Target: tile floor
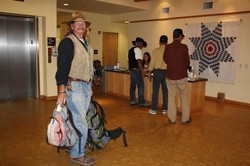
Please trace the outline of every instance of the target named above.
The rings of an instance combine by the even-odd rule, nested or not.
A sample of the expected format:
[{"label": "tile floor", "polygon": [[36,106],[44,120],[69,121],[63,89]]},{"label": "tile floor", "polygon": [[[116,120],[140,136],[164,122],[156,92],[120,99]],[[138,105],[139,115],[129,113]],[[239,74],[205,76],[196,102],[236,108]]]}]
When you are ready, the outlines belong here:
[{"label": "tile floor", "polygon": [[[106,148],[101,150],[88,153],[97,160],[96,166],[146,166],[150,165],[155,166],[250,166],[250,107],[221,103],[210,100],[206,100],[204,108],[192,111],[191,115],[193,120],[191,124],[185,125],[181,124],[179,112],[178,116],[177,123],[173,124],[168,123],[167,116],[160,113],[156,115],[152,115],[148,113],[148,109],[130,105],[128,100],[104,94],[98,90],[94,90],[94,97],[104,108],[106,112],[106,118],[108,122],[105,126],[109,129],[113,129],[119,126],[126,130],[127,134],[128,148],[123,147],[122,138],[110,142]],[[4,101],[0,101],[0,166],[65,166],[72,165],[69,160],[69,156],[63,151],[57,154],[56,149],[46,143],[46,128],[56,102],[55,100],[39,100],[31,98]]]}]

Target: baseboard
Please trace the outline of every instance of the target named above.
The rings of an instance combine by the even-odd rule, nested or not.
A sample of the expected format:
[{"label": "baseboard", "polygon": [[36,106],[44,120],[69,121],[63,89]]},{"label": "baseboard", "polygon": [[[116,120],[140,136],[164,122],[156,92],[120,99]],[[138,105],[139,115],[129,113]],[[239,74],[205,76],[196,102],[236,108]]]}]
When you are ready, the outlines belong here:
[{"label": "baseboard", "polygon": [[111,92],[107,92],[107,94],[118,97],[126,99],[129,99],[129,96],[119,94]]},{"label": "baseboard", "polygon": [[41,94],[40,99],[45,100],[57,100],[57,96],[51,96],[49,97],[42,95]]},{"label": "baseboard", "polygon": [[[239,105],[250,107],[250,104],[248,103],[241,102],[232,100],[225,99],[225,103],[227,103]],[[205,99],[211,100],[218,101],[216,97],[206,96],[205,95]]]},{"label": "baseboard", "polygon": [[[229,103],[239,105],[250,107],[250,104],[248,103],[247,103],[236,101],[225,99],[225,103]],[[51,96],[49,97],[42,95],[41,94],[40,99],[47,100],[56,100],[57,98],[57,96]],[[127,96],[122,95],[110,92],[108,92],[108,94],[119,97],[127,99],[129,99],[129,97]],[[210,100],[218,101],[217,100],[217,98],[216,97],[206,96],[205,95],[205,99]]]}]

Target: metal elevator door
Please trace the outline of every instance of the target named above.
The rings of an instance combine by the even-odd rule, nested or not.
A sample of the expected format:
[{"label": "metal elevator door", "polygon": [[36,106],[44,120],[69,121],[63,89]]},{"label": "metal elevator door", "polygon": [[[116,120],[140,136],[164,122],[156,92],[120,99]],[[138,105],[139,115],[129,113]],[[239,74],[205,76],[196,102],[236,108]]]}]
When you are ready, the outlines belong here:
[{"label": "metal elevator door", "polygon": [[24,97],[37,97],[39,92],[37,88],[37,73],[38,68],[37,63],[37,42],[35,30],[35,18],[26,18],[11,16],[0,16],[0,81],[0,100],[7,99],[12,99]]}]

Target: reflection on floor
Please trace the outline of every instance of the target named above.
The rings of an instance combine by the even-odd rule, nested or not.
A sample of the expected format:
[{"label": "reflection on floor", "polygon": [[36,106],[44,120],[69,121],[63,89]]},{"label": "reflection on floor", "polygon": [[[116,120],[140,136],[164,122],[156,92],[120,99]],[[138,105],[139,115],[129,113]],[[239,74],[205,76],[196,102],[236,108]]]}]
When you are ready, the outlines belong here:
[{"label": "reflection on floor", "polygon": [[[160,112],[156,115],[149,115],[148,109],[130,105],[128,100],[104,94],[98,89],[94,89],[94,99],[98,101],[104,108],[106,112],[107,124],[106,126],[109,130],[120,126],[126,130],[127,134],[128,148],[123,147],[122,138],[110,142],[106,148],[102,150],[91,152],[88,154],[96,158],[97,161],[96,166],[145,166],[149,165],[156,166],[250,166],[250,111],[249,107],[230,104],[217,103],[216,101],[207,100],[204,107],[191,113],[193,121],[191,124],[185,125],[180,124],[180,115],[178,115],[177,124],[169,124],[166,115],[162,115]],[[63,166],[72,165],[69,160],[69,157],[63,150],[57,155],[56,148],[46,144],[46,128],[55,105],[56,101],[37,100],[32,98],[7,101],[0,101],[0,166]]]}]

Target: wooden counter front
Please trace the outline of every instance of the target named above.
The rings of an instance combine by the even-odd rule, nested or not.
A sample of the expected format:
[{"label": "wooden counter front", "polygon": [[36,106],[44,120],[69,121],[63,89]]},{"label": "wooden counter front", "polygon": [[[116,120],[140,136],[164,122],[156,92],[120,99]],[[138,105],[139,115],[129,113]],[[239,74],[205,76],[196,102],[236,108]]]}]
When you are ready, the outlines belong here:
[{"label": "wooden counter front", "polygon": [[[199,108],[203,106],[205,101],[205,91],[206,83],[207,79],[200,78],[194,81],[189,81],[188,85],[189,91],[189,97],[190,107],[191,111],[193,109]],[[181,103],[179,95],[179,94],[177,91],[176,102],[177,108],[181,108]]]},{"label": "wooden counter front", "polygon": [[130,74],[128,73],[124,73],[108,71],[105,71],[106,79],[106,91],[107,93],[111,93],[118,96],[123,97],[129,98],[130,80]]},{"label": "wooden counter front", "polygon": [[[105,81],[104,86],[104,92],[129,99],[130,83],[130,75],[128,72],[122,71],[105,71],[104,75],[105,77],[103,81]],[[205,88],[207,79],[199,78],[197,78],[197,79],[193,81],[189,81],[188,85],[189,87],[189,91],[190,97],[189,95],[190,105],[190,109],[194,109],[202,107],[204,103],[205,99]],[[152,93],[152,81],[150,82],[147,77],[145,77],[144,82],[144,97],[146,101],[151,103]],[[162,105],[162,94],[161,87],[159,91],[158,102],[158,106],[161,107]],[[176,101],[177,108],[181,107],[180,99],[178,94],[177,92]],[[137,96],[137,88],[136,90],[136,98]]]}]

